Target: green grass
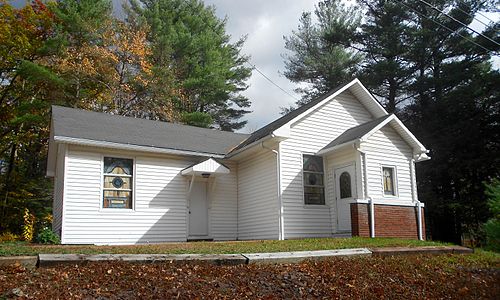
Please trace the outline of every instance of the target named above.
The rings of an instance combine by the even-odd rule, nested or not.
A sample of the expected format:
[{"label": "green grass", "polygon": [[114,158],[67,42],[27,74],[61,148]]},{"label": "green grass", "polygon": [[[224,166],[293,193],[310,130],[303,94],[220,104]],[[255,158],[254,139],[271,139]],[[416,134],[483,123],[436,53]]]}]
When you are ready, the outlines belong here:
[{"label": "green grass", "polygon": [[411,240],[392,238],[366,238],[355,237],[351,238],[325,238],[303,239],[279,241],[275,240],[243,241],[213,242],[198,242],[168,243],[144,245],[122,246],[65,245],[48,245],[30,244],[23,242],[6,242],[0,244],[0,256],[36,255],[40,253],[77,254],[101,254],[105,253],[116,254],[151,254],[155,253],[166,254],[183,254],[188,253],[211,254],[244,253],[275,252],[316,250],[344,249],[349,248],[369,248],[392,247],[402,246],[406,247],[429,246],[439,246],[448,245],[440,242]]}]

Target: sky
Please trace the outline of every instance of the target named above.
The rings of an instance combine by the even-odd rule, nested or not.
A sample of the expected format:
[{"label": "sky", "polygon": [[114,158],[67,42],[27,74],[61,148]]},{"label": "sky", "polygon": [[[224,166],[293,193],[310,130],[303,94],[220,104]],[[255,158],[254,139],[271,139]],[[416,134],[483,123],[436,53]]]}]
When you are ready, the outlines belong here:
[{"label": "sky", "polygon": [[248,121],[247,126],[240,131],[247,133],[251,132],[267,124],[280,116],[280,107],[287,107],[294,103],[301,96],[293,92],[297,85],[291,82],[281,74],[285,71],[283,55],[285,52],[283,35],[289,35],[297,28],[301,14],[305,11],[313,11],[315,4],[319,1],[305,0],[256,0],[248,1],[214,0],[205,0],[205,4],[215,6],[217,15],[222,18],[227,16],[227,31],[235,40],[247,34],[247,39],[242,50],[243,54],[250,55],[250,63],[256,67],[274,82],[296,98],[296,100],[282,91],[254,70],[248,82],[249,87],[243,94],[252,101],[251,112],[245,116]]}]

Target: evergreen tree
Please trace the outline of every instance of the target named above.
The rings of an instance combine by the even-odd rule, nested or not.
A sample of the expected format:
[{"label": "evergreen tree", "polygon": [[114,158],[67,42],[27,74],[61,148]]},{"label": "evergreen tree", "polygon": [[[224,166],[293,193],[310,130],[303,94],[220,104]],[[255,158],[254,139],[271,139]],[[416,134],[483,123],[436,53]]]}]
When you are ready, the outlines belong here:
[{"label": "evergreen tree", "polygon": [[[219,129],[232,131],[243,127],[247,121],[239,121],[248,111],[244,109],[250,106],[250,102],[240,93],[247,88],[245,80],[249,78],[251,72],[250,68],[243,66],[249,59],[239,53],[243,43],[243,38],[235,43],[230,43],[230,37],[225,30],[226,21],[218,19],[212,7],[207,7],[201,0],[142,0],[140,4],[136,2],[132,2],[133,11],[146,22],[151,29],[149,40],[153,48],[153,55],[152,62],[155,67],[153,71],[159,74],[173,72],[173,86],[180,91],[173,99],[177,111],[183,113],[183,120],[192,119],[200,119],[200,113],[206,114],[208,118],[202,118],[208,120],[212,119]],[[201,122],[195,122],[191,124],[208,124]],[[186,117],[191,113],[195,113],[191,118]]]},{"label": "evergreen tree", "polygon": [[354,43],[357,29],[361,24],[361,15],[356,7],[348,7],[339,0],[327,0],[319,3],[314,12],[319,23],[314,23],[310,12],[303,13],[299,21],[298,29],[290,37],[285,37],[285,48],[291,52],[284,55],[286,68],[284,75],[293,82],[307,84],[307,88],[299,88],[295,91],[303,94],[303,98],[295,104],[300,106],[338,86],[352,79],[358,74],[363,56],[357,50],[344,46]]},{"label": "evergreen tree", "polygon": [[[500,159],[498,155],[500,151],[500,97],[498,89],[500,74],[490,63],[491,54],[500,48],[482,37],[474,37],[466,27],[442,14],[437,10],[444,11],[469,26],[477,12],[488,7],[484,1],[462,1],[458,3],[451,1],[425,1],[439,9],[433,9],[429,5],[405,3],[413,13],[412,19],[416,34],[408,55],[416,67],[415,80],[408,90],[415,96],[413,102],[405,108],[403,117],[412,130],[431,151],[432,161],[417,165],[419,195],[427,202],[429,224],[434,238],[460,243],[464,234],[474,237],[479,231],[479,227],[489,216],[483,182],[498,176],[500,172]],[[499,23],[485,29],[482,33],[498,40]],[[452,32],[439,24],[449,27]],[[488,51],[476,44],[492,50]]]},{"label": "evergreen tree", "polygon": [[413,81],[414,63],[407,57],[408,45],[412,45],[414,29],[408,21],[410,14],[407,9],[394,1],[378,0],[361,0],[359,4],[367,10],[364,22],[356,36],[356,43],[347,46],[356,48],[365,54],[362,70],[359,75],[362,82],[368,86],[370,90],[382,103],[388,112],[395,112],[400,104],[408,103],[411,96],[407,92],[408,88]]}]

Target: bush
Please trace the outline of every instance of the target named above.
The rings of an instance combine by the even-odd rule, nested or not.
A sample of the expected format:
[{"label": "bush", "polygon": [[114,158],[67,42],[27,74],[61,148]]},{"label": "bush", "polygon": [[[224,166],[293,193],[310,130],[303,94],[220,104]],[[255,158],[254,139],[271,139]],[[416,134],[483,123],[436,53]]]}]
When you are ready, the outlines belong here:
[{"label": "bush", "polygon": [[25,208],[24,213],[24,220],[23,231],[22,235],[24,240],[28,242],[32,242],[34,233],[35,217],[32,213],[30,213],[29,209]]},{"label": "bush", "polygon": [[19,240],[19,236],[14,234],[10,232],[5,232],[0,235],[0,242],[10,242],[17,241]]},{"label": "bush", "polygon": [[60,242],[60,240],[58,236],[48,227],[43,227],[45,228],[42,228],[37,236],[36,242],[43,244],[59,244]]},{"label": "bush", "polygon": [[493,216],[492,218],[488,220],[484,226],[484,228],[486,235],[486,248],[493,251],[500,252],[500,179],[494,179],[491,184],[486,184],[486,194],[489,196],[488,205]]},{"label": "bush", "polygon": [[500,252],[500,221],[495,219],[491,219],[487,221],[487,222],[484,226],[485,231],[486,233],[486,237],[487,249],[492,250],[498,252]]}]

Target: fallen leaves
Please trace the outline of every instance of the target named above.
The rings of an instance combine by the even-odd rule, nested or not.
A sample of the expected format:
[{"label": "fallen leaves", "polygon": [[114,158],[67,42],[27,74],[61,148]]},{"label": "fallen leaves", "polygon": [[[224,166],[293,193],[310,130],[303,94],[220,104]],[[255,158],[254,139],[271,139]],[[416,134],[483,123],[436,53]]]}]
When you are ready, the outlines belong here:
[{"label": "fallen leaves", "polygon": [[0,297],[10,298],[23,297],[37,299],[78,299],[82,298],[119,299],[131,298],[158,299],[281,299],[314,298],[325,299],[346,298],[369,299],[413,299],[436,298],[484,299],[494,298],[500,294],[500,271],[494,267],[486,268],[482,265],[468,265],[466,269],[459,262],[459,258],[452,263],[446,258],[418,256],[416,257],[362,257],[346,259],[338,258],[319,261],[315,260],[296,264],[268,265],[218,266],[204,264],[175,264],[167,263],[145,264],[131,264],[123,262],[104,262],[31,270],[27,270],[19,266],[0,269]]}]

